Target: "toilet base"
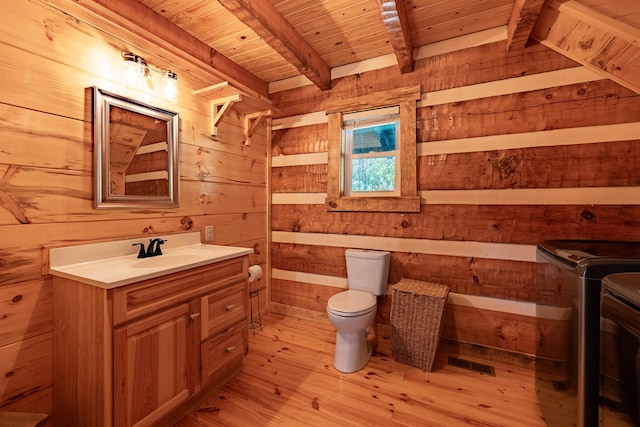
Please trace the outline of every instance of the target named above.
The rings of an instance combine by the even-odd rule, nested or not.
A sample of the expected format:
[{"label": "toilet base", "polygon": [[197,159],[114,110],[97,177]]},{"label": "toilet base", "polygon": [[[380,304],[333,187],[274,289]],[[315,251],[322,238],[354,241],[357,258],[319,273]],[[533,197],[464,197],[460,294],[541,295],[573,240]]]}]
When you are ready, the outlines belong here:
[{"label": "toilet base", "polygon": [[363,368],[368,362],[372,353],[372,348],[367,341],[367,329],[355,332],[336,332],[336,348],[334,358],[334,366],[339,372],[350,373],[355,372]]}]

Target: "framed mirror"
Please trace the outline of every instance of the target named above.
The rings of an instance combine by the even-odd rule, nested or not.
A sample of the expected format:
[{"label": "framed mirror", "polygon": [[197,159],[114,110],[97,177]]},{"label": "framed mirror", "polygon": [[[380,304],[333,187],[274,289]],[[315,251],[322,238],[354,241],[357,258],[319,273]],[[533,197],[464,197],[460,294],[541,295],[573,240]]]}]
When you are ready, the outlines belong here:
[{"label": "framed mirror", "polygon": [[179,206],[179,179],[178,138],[179,120],[178,113],[168,111],[125,98],[94,87],[93,92],[94,159],[95,175],[95,198],[94,207],[99,208],[169,208]]}]

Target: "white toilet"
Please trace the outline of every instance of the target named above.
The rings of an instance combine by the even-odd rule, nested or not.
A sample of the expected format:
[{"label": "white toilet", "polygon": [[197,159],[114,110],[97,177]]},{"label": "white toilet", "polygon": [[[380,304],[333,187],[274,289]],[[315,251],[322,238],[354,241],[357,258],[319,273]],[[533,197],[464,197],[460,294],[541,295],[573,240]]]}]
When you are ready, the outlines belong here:
[{"label": "white toilet", "polygon": [[377,297],[385,293],[388,285],[388,279],[390,259],[390,252],[358,249],[346,249],[345,254],[349,289],[334,295],[329,298],[327,305],[327,314],[330,322],[336,329],[336,349],[334,359],[334,366],[338,371],[349,373],[360,370],[368,363],[372,350],[367,342],[367,330],[371,326],[376,313]]}]

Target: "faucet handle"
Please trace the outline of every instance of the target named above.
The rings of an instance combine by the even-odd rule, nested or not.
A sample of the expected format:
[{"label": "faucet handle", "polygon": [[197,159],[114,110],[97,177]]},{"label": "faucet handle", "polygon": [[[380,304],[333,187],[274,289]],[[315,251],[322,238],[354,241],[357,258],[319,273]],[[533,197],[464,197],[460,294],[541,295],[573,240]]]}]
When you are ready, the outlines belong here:
[{"label": "faucet handle", "polygon": [[139,252],[137,258],[145,258],[146,256],[144,245],[143,243],[133,243],[132,246],[136,246],[139,245],[140,247]]},{"label": "faucet handle", "polygon": [[159,246],[163,244],[168,240],[159,239],[158,238],[156,245],[156,247],[154,255],[162,255],[161,246]]}]

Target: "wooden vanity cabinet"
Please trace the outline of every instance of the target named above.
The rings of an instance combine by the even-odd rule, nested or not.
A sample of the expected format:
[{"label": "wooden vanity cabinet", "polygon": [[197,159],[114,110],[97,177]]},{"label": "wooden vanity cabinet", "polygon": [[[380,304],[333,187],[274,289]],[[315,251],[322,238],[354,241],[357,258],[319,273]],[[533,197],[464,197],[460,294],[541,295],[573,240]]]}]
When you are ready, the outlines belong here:
[{"label": "wooden vanity cabinet", "polygon": [[101,426],[142,426],[173,423],[241,371],[248,340],[248,256],[236,258],[112,289],[106,289],[54,276],[54,425]]}]

